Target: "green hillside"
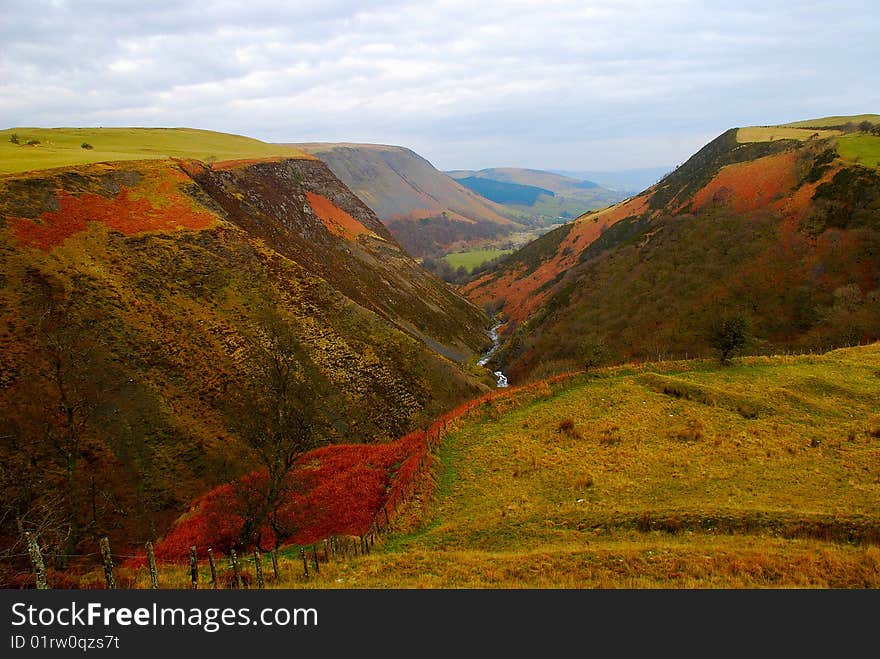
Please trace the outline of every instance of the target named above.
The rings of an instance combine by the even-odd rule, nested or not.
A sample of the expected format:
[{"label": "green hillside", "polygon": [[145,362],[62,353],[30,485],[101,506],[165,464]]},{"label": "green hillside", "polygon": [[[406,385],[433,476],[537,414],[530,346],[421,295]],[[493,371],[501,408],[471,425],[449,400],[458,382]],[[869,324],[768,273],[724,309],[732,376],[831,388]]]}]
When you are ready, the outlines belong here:
[{"label": "green hillside", "polygon": [[[308,154],[292,146],[266,143],[252,138],[211,131],[186,128],[38,128],[20,127],[0,131],[0,174],[29,171],[100,162],[166,158],[170,157],[189,158],[205,161],[263,158],[277,156],[292,158],[310,158]],[[83,144],[89,144],[92,148],[83,148]],[[19,143],[11,142],[12,137]]]},{"label": "green hillside", "polygon": [[[475,302],[498,310],[507,321],[504,346],[492,357],[514,383],[584,366],[669,355],[709,356],[713,350],[712,336],[720,320],[735,320],[745,327],[747,353],[762,354],[782,348],[821,350],[875,340],[880,334],[880,172],[880,140],[873,124],[854,123],[859,117],[848,118],[843,128],[822,132],[796,127],[733,128],[718,136],[651,188],[621,204],[584,215],[507,257],[498,267],[467,284],[463,290]],[[821,120],[817,123],[836,125],[837,120]]]},{"label": "green hillside", "polygon": [[391,536],[372,554],[352,562],[331,563],[310,586],[354,588],[488,587],[492,588],[821,587],[880,588],[880,479],[880,422],[875,401],[880,400],[880,345],[811,356],[746,359],[727,369],[707,362],[658,363],[600,371],[591,376],[497,398],[442,441],[436,492],[427,500],[421,520]]}]

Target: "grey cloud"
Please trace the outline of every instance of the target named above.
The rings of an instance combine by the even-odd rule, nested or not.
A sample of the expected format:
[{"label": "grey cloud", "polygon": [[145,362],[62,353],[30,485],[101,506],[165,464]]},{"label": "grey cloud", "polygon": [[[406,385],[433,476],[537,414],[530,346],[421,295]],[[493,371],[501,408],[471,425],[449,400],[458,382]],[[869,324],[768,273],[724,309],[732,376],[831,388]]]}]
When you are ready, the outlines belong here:
[{"label": "grey cloud", "polygon": [[187,125],[235,132],[277,141],[354,140],[399,143],[416,148],[442,168],[508,165],[578,169],[674,165],[707,138],[733,125],[777,122],[819,115],[877,111],[880,101],[876,74],[878,15],[870,2],[808,3],[771,2],[509,1],[267,2],[42,2],[6,0],[0,40],[0,125]]}]

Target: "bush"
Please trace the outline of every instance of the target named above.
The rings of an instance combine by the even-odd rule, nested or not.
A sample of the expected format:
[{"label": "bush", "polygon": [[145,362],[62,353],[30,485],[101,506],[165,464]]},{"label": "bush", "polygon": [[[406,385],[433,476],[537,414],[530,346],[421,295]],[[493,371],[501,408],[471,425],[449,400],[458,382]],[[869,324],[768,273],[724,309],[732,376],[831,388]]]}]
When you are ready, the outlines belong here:
[{"label": "bush", "polygon": [[713,322],[709,329],[709,344],[718,354],[720,362],[724,365],[728,364],[732,356],[745,348],[748,343],[748,324],[744,316],[738,315],[722,315]]},{"label": "bush", "polygon": [[574,422],[571,418],[566,418],[561,421],[557,429],[557,432],[573,438],[580,438],[580,433],[576,428]]},{"label": "bush", "polygon": [[81,148],[83,149],[90,150],[94,148],[92,145],[86,142],[84,142],[81,144]]},{"label": "bush", "polygon": [[20,144],[19,137],[17,134],[14,133],[10,135],[9,140],[12,144],[16,144],[16,145]]},{"label": "bush", "polygon": [[35,139],[31,139],[26,142],[26,145],[31,146],[35,146],[40,144],[40,141]]}]

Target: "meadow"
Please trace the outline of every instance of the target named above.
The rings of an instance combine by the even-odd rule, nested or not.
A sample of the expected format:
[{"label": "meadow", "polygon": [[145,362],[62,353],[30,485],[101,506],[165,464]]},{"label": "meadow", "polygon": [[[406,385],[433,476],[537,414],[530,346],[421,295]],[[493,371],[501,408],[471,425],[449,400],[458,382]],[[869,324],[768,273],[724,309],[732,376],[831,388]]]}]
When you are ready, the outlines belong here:
[{"label": "meadow", "polygon": [[242,136],[188,128],[29,128],[9,128],[0,132],[0,174],[6,174],[101,162],[149,159],[162,159],[171,157],[190,158],[205,161],[217,161],[271,157],[314,158],[299,149],[286,145],[272,144]]},{"label": "meadow", "polygon": [[837,149],[843,159],[852,162],[868,167],[876,168],[880,167],[880,136],[870,135],[862,133],[854,133],[839,138],[837,142]]},{"label": "meadow", "polygon": [[444,256],[443,258],[452,268],[457,269],[463,266],[469,273],[477,267],[491,260],[511,253],[513,249],[475,249],[471,250],[451,253]]},{"label": "meadow", "polygon": [[[709,361],[650,363],[597,370],[526,394],[514,390],[485,403],[442,441],[434,476],[389,534],[368,555],[321,565],[320,574],[304,579],[296,547],[281,557],[282,578],[267,587],[352,588],[880,588],[880,344],[820,355],[742,358],[726,368]],[[140,572],[131,579],[142,586],[145,576]]]}]

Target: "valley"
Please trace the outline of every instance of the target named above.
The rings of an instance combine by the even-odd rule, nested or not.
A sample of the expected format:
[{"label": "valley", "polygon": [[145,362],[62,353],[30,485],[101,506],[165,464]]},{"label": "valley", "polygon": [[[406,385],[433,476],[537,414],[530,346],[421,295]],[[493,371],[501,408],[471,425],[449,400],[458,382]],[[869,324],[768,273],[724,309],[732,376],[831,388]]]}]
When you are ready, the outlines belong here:
[{"label": "valley", "polygon": [[[240,136],[187,129],[9,129],[3,132],[0,207],[0,478],[5,497],[0,517],[0,578],[8,588],[30,585],[22,528],[38,536],[55,586],[94,587],[103,578],[84,557],[101,537],[126,559],[117,569],[125,587],[149,587],[143,547],[150,540],[163,564],[163,587],[182,587],[189,552],[276,551],[283,572],[271,588],[875,588],[880,586],[880,409],[880,225],[877,114],[729,129],[642,193],[627,197],[589,181],[515,167],[441,172],[403,147],[334,143],[271,144]],[[300,571],[307,548],[318,562],[319,545],[328,561],[308,577]]]}]

